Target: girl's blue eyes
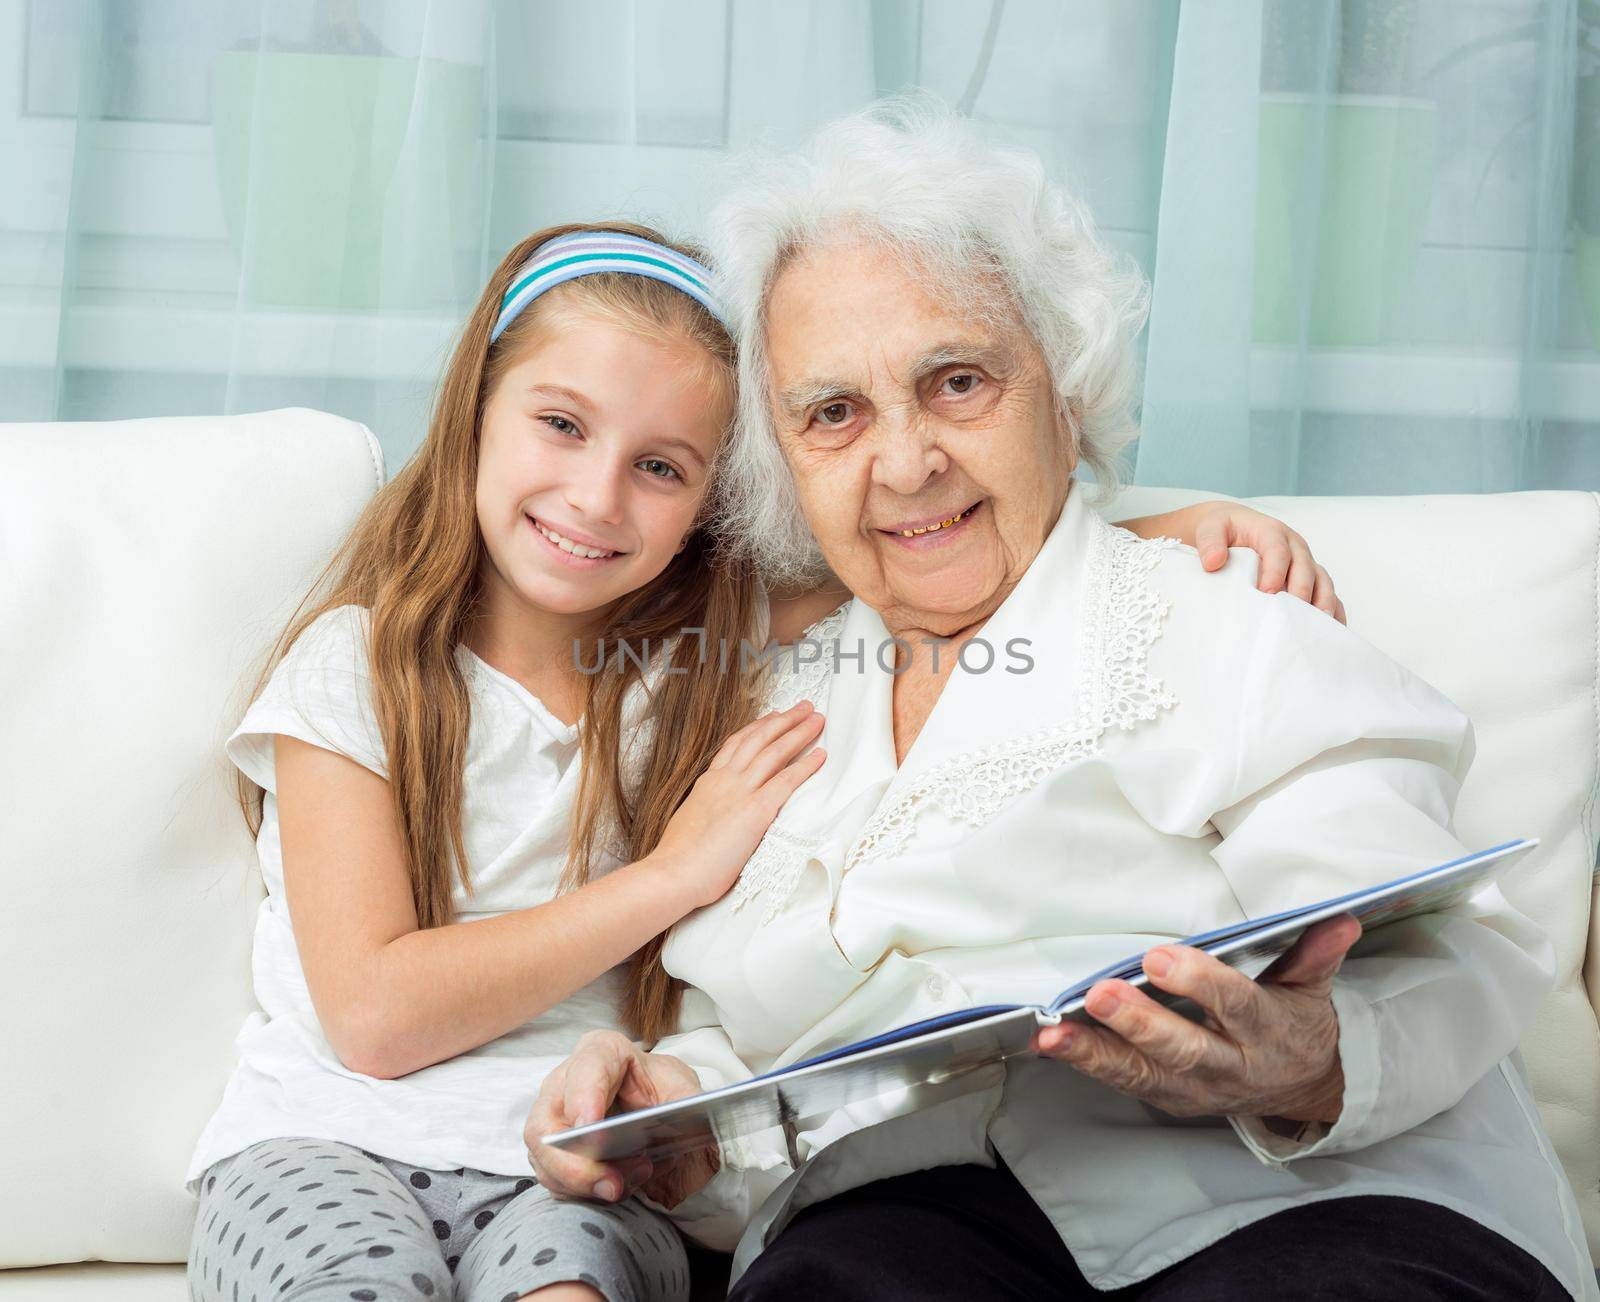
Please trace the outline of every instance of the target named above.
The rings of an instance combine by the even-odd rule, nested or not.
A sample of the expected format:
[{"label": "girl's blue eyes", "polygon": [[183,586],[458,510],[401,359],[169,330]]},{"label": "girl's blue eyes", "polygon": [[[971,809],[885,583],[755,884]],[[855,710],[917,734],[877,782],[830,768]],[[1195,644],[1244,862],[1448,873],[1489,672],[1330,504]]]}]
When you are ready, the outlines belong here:
[{"label": "girl's blue eyes", "polygon": [[[682,479],[680,472],[669,463],[657,458],[648,458],[638,463],[642,467],[656,467],[660,469],[650,469],[645,472],[653,477]],[[575,435],[579,433],[577,426],[566,418],[556,415],[540,416],[539,420],[549,425],[560,433]]]}]

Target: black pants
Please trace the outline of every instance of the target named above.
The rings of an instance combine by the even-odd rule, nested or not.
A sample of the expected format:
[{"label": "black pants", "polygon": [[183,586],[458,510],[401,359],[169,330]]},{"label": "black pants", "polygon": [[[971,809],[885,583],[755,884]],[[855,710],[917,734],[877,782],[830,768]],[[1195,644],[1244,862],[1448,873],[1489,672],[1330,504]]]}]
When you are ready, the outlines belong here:
[{"label": "black pants", "polygon": [[729,1302],[838,1299],[976,1302],[986,1299],[1075,1302],[1253,1302],[1257,1299],[1401,1302],[1444,1300],[1565,1302],[1569,1295],[1543,1266],[1524,1251],[1471,1219],[1432,1203],[1406,1198],[1366,1196],[1330,1200],[1290,1209],[1247,1226],[1142,1283],[1111,1292],[1098,1292],[1084,1279],[1050,1222],[1004,1165],[997,1170],[976,1166],[944,1167],[875,1182],[804,1209],[742,1277]]}]

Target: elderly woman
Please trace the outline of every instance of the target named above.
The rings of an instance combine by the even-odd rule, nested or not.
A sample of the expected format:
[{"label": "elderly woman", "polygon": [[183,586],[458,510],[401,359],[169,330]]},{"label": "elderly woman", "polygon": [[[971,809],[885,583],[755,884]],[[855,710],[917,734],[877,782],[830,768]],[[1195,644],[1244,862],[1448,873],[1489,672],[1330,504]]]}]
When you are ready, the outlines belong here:
[{"label": "elderly woman", "polygon": [[[1576,1207],[1512,1054],[1552,976],[1546,941],[1492,889],[1462,907],[1360,936],[1349,917],[1317,927],[1257,982],[1173,940],[1461,856],[1450,812],[1473,749],[1469,722],[1449,701],[1310,605],[1257,591],[1246,553],[1208,581],[1193,551],[1109,527],[1087,505],[1080,464],[1109,482],[1114,452],[1131,437],[1141,285],[1100,244],[1082,207],[1046,181],[1034,156],[988,148],[956,117],[904,105],[836,123],[805,154],[761,168],[721,212],[719,257],[740,331],[744,411],[730,474],[731,527],[776,586],[831,571],[854,597],[809,632],[829,653],[776,679],[773,704],[808,699],[826,715],[824,767],[784,807],[733,893],[678,926],[664,960],[688,986],[685,1030],[647,1054],[616,1036],[593,1035],[547,1084],[527,1126],[534,1161],[547,1185],[570,1196],[616,1198],[643,1184],[693,1237],[738,1250],[735,1298],[1263,1297],[1532,1298],[1594,1294],[1595,1281]],[[1091,992],[1092,1024],[1041,1031],[1034,1056],[995,1067],[981,1087],[915,1111],[857,1106],[794,1138],[738,1142],[661,1167],[602,1167],[539,1145],[538,1136],[625,1107],[718,1086],[897,1024],[975,1004],[1037,998],[1141,946],[1149,979],[1207,1013],[1191,1021],[1112,980]]]}]

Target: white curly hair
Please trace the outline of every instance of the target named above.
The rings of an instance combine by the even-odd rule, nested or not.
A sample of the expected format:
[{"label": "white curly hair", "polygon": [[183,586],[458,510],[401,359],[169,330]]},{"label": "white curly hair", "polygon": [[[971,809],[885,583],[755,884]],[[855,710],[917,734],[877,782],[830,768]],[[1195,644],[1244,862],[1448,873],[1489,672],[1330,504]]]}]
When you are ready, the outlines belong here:
[{"label": "white curly hair", "polygon": [[834,239],[867,240],[901,254],[910,272],[941,294],[958,295],[963,313],[1022,322],[1046,360],[1064,430],[1106,494],[1118,484],[1116,456],[1136,436],[1137,368],[1134,346],[1149,304],[1146,281],[1135,263],[1105,246],[1084,203],[1047,178],[1040,157],[1027,149],[994,146],[973,123],[930,96],[887,98],[821,129],[799,154],[741,156],[735,165],[739,183],[711,214],[711,254],[739,353],[739,400],[735,423],[719,460],[712,527],[727,552],[752,561],[766,582],[801,586],[825,580],[829,570],[802,514],[796,489],[773,431],[765,340],[765,303],[779,273],[796,255]]}]

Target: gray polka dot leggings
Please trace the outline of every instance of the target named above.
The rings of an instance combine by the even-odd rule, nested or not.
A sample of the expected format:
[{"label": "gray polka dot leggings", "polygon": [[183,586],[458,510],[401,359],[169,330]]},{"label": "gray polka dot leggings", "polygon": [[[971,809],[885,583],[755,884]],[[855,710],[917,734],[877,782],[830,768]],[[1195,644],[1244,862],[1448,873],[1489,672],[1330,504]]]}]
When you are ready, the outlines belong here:
[{"label": "gray polka dot leggings", "polygon": [[557,1202],[532,1179],[495,1175],[467,1168],[445,1171],[418,1168],[333,1141],[290,1138],[264,1141],[213,1165],[204,1176],[187,1269],[192,1302],[451,1302],[510,1302],[549,1284],[577,1281],[590,1285],[611,1302],[687,1302],[688,1269],[683,1243],[669,1220],[636,1202],[608,1205]]}]

